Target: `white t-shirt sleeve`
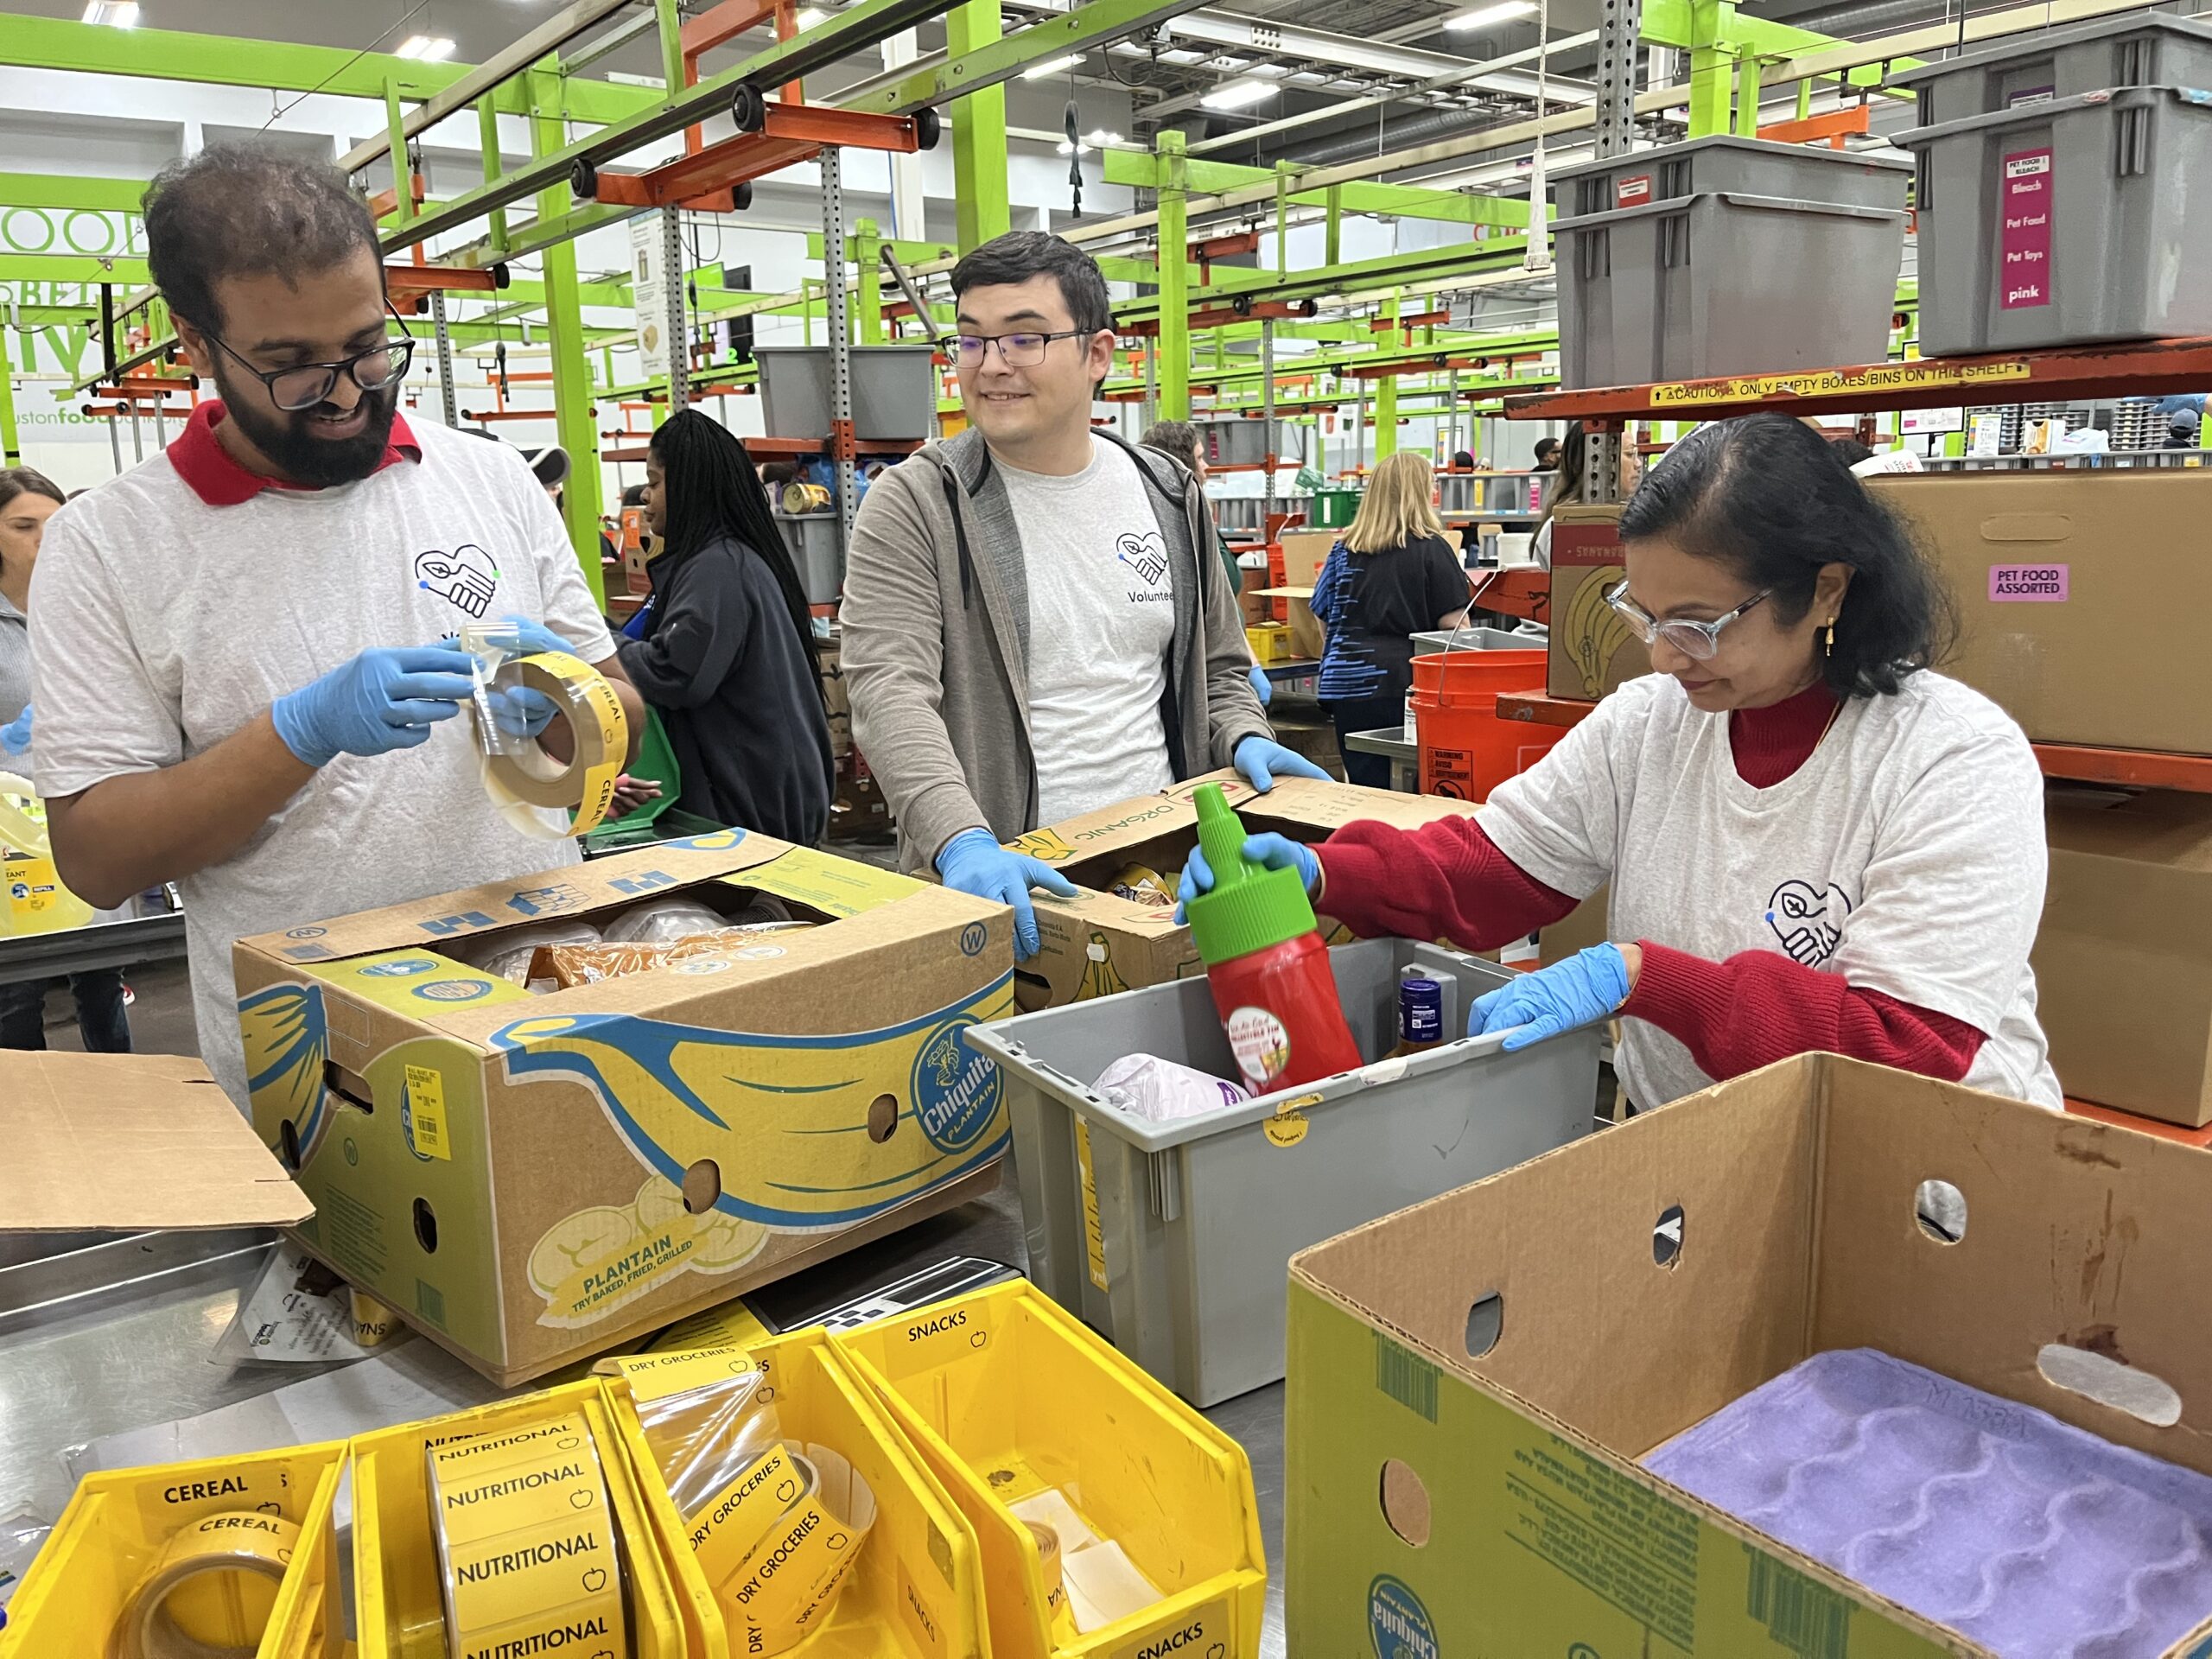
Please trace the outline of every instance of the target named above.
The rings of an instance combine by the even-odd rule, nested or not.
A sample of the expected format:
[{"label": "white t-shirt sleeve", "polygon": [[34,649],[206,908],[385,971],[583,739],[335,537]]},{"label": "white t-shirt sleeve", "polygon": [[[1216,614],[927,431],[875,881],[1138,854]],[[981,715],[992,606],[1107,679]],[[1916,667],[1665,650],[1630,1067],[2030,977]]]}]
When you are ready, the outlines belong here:
[{"label": "white t-shirt sleeve", "polygon": [[34,767],[38,793],[50,798],[73,795],[110,778],[172,766],[183,760],[185,739],[178,709],[154,682],[131,639],[122,594],[79,515],[64,512],[48,525],[35,570],[29,614],[34,658]]},{"label": "white t-shirt sleeve", "polygon": [[2014,728],[1963,731],[1897,799],[1884,818],[1841,943],[1827,966],[1854,985],[1963,1020],[1989,1035],[2017,1002],[2044,907],[2047,873],[2043,777],[2027,740]]},{"label": "white t-shirt sleeve", "polygon": [[1645,697],[1625,687],[1601,702],[1532,767],[1494,789],[1477,820],[1498,849],[1529,876],[1578,899],[1588,897],[1611,879],[1618,826],[1625,814],[1625,774],[1616,760],[1616,751],[1643,722]]}]

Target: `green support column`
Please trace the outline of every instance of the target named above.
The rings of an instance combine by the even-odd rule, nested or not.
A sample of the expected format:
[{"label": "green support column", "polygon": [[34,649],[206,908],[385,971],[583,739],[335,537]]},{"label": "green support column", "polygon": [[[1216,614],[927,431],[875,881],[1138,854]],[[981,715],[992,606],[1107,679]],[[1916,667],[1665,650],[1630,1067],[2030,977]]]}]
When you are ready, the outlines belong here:
[{"label": "green support column", "polygon": [[13,371],[10,358],[6,328],[0,325],[0,467],[12,467],[21,464],[22,457],[12,386]]},{"label": "green support column", "polygon": [[1738,136],[1755,138],[1758,124],[1762,83],[1762,67],[1758,58],[1747,53],[1740,59],[1738,66],[1735,130]]},{"label": "green support column", "polygon": [[[1376,462],[1395,453],[1397,448],[1398,378],[1386,375],[1377,382],[1373,426],[1375,459]],[[1393,324],[1396,324],[1402,314],[1401,300],[1395,293],[1389,303],[1389,317]]]},{"label": "green support column", "polygon": [[1341,262],[1340,249],[1341,187],[1331,186],[1326,191],[1324,266],[1333,267]]},{"label": "green support column", "polygon": [[[562,498],[563,517],[588,586],[598,607],[605,605],[599,538],[603,499],[598,437],[592,402],[593,391],[583,327],[575,244],[565,240],[546,250],[543,256],[543,285],[558,440],[571,459],[571,471]],[[557,59],[548,59],[545,67],[528,72],[533,153],[542,155],[558,149],[567,142],[560,109],[561,81]],[[540,193],[536,202],[540,217],[562,213],[571,206],[571,192],[565,181]],[[671,350],[687,350],[688,342],[671,342]],[[682,272],[671,272],[670,280],[681,280]]]},{"label": "green support column", "polygon": [[1157,419],[1181,421],[1189,419],[1190,340],[1187,307],[1185,138],[1181,131],[1171,129],[1158,135],[1156,145],[1162,172],[1157,194],[1160,321],[1158,338],[1159,386]]},{"label": "green support column", "polygon": [[655,8],[658,37],[663,60],[664,77],[666,88],[672,94],[684,85],[681,31],[681,18],[677,0],[656,0]]},{"label": "green support column", "polygon": [[[963,254],[1010,229],[1006,101],[1002,86],[956,99],[951,112],[954,155],[957,246]],[[945,15],[947,51],[953,59],[983,48],[1002,37],[1001,13],[997,0],[969,0]]]},{"label": "green support column", "polygon": [[[480,133],[480,150],[485,183],[496,183],[504,167],[497,110],[494,101],[488,97],[479,101],[477,107]],[[487,215],[487,244],[495,255],[504,254],[507,245],[508,228],[505,208],[493,209]]]},{"label": "green support column", "polygon": [[411,186],[411,171],[404,124],[404,112],[397,80],[387,77],[384,88],[397,215],[403,225],[414,218],[416,211]]},{"label": "green support column", "polygon": [[1287,274],[1287,215],[1289,202],[1289,176],[1296,169],[1294,163],[1278,162],[1275,196],[1276,226],[1276,270],[1278,275]]},{"label": "green support column", "polygon": [[1730,130],[1732,64],[1721,40],[1726,23],[1734,9],[1725,0],[1690,0],[1690,97],[1688,136],[1694,138],[1721,134]]},{"label": "green support column", "polygon": [[880,296],[880,228],[876,221],[866,217],[856,220],[850,245],[857,267],[856,302],[858,315],[858,335],[860,343],[868,345],[883,343],[886,337]]},{"label": "green support column", "polygon": [[1805,77],[1797,81],[1796,89],[1796,115],[1798,120],[1802,121],[1810,118],[1814,81],[1814,77]]}]

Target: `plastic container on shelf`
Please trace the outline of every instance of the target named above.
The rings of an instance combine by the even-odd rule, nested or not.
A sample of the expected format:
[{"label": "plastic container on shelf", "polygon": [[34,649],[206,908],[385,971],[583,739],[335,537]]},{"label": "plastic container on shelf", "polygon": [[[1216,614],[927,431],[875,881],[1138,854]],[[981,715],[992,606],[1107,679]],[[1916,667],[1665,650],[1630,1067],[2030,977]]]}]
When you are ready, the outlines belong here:
[{"label": "plastic container on shelf", "polygon": [[1527,652],[1544,650],[1548,635],[1541,626],[1511,631],[1473,624],[1457,630],[1424,631],[1410,635],[1417,656],[1450,652]]},{"label": "plastic container on shelf", "polygon": [[1314,1084],[1162,1125],[1115,1108],[1090,1084],[1122,1055],[1145,1052],[1224,1077],[1236,1067],[1206,984],[1190,979],[970,1027],[967,1042],[997,1062],[1006,1081],[1032,1280],[1193,1405],[1211,1405],[1282,1377],[1285,1362],[1285,1277],[1289,1255],[1338,1233],[1491,1174],[1579,1137],[1592,1122],[1600,1033],[1591,1028],[1505,1055],[1497,1036],[1455,1039],[1412,1058],[1382,1058],[1396,1043],[1400,970],[1416,964],[1443,986],[1443,1030],[1464,1033],[1472,998],[1514,978],[1508,969],[1434,945],[1383,938],[1338,946],[1331,953],[1341,1003],[1360,1052],[1376,1060]]},{"label": "plastic container on shelf", "polygon": [[[992,1659],[1131,1659],[1141,1653],[1185,1659],[1258,1659],[1267,1573],[1249,1461],[1236,1441],[1172,1395],[1027,1282],[1017,1281],[831,1336],[975,1529],[980,1545]],[[1161,1598],[1102,1628],[1075,1636],[1052,1613],[1037,1535],[1014,1511],[1057,1489],[1097,1536],[1117,1545]],[[1063,1574],[1071,1578],[1075,1537],[1061,1537]],[[1287,1269],[1278,1265],[1277,1301]]]},{"label": "plastic container on shelf", "polygon": [[778,511],[772,514],[782,532],[810,604],[822,605],[836,603],[842,592],[843,563],[840,545],[840,523],[835,511],[795,517]]},{"label": "plastic container on shelf", "polygon": [[1342,528],[1349,526],[1356,514],[1362,492],[1357,489],[1320,489],[1313,492],[1309,522],[1313,528]]},{"label": "plastic container on shelf", "polygon": [[[934,422],[938,387],[933,346],[922,344],[855,346],[849,349],[855,437],[861,441],[907,441],[929,437]],[[830,346],[761,346],[755,349],[766,433],[774,437],[826,440],[830,434],[832,368]]]},{"label": "plastic container on shelf", "polygon": [[1567,735],[1567,728],[1502,719],[1496,711],[1498,694],[1542,688],[1546,681],[1548,653],[1544,648],[1452,650],[1414,658],[1410,705],[1415,715],[1420,747],[1420,791],[1479,803],[1507,779],[1528,769]]},{"label": "plastic container on shelf", "polygon": [[[764,1400],[772,1398],[786,1441],[828,1446],[849,1460],[875,1498],[875,1518],[823,1624],[794,1650],[836,1655],[837,1659],[982,1659],[986,1653],[982,1571],[976,1535],[944,1486],[925,1467],[871,1389],[818,1327],[746,1346],[744,1357],[765,1373]],[[661,1563],[674,1585],[690,1659],[734,1659],[746,1649],[727,1625],[621,1380],[610,1378],[603,1385],[629,1473],[636,1485]]]},{"label": "plastic container on shelf", "polygon": [[2212,334],[2212,204],[2202,182],[2212,164],[2212,27],[2202,20],[2139,13],[2018,36],[1999,46],[1891,76],[1891,86],[1915,92],[1920,124],[1891,140],[1914,153],[1921,293],[1919,339],[1926,355],[2036,349],[2118,340]]},{"label": "plastic container on shelf", "polygon": [[1566,167],[1551,175],[1556,189],[1561,386],[1573,389],[1880,361],[1886,353],[1902,255],[1910,163],[1899,159],[1721,135]]}]

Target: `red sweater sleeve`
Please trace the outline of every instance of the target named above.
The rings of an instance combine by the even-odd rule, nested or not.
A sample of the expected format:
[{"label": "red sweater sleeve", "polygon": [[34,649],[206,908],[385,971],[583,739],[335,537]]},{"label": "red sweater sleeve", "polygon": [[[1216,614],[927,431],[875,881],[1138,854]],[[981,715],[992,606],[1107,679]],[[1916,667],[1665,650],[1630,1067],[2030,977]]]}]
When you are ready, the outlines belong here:
[{"label": "red sweater sleeve", "polygon": [[1579,902],[1528,875],[1496,847],[1472,817],[1443,818],[1411,832],[1370,822],[1349,824],[1317,849],[1325,879],[1316,908],[1362,936],[1450,940],[1464,950],[1495,950],[1567,916]]},{"label": "red sweater sleeve", "polygon": [[1649,1021],[1684,1044],[1700,1069],[1717,1080],[1725,1080],[1799,1053],[1827,1051],[1956,1083],[1962,1080],[1986,1035],[1962,1020],[1848,983],[1840,975],[1818,971],[1775,952],[1750,950],[1718,963],[1645,941],[1637,984],[1621,1014]]}]

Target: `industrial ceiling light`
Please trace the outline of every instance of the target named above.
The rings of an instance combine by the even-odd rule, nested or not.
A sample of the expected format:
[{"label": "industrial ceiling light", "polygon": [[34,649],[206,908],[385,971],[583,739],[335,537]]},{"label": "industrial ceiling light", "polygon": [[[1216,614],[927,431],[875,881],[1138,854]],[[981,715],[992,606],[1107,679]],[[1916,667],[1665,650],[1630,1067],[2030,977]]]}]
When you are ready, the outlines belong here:
[{"label": "industrial ceiling light", "polygon": [[1030,67],[1021,72],[1021,79],[1027,80],[1043,79],[1071,69],[1082,61],[1082,54],[1073,54],[1057,58]]},{"label": "industrial ceiling light", "polygon": [[1200,101],[1205,108],[1220,111],[1234,110],[1249,105],[1276,93],[1280,89],[1265,80],[1248,78],[1225,84],[1204,95]]},{"label": "industrial ceiling light", "polygon": [[1484,5],[1447,17],[1442,26],[1447,32],[1462,32],[1484,29],[1504,22],[1534,14],[1538,10],[1533,0],[1498,0],[1497,3]]},{"label": "industrial ceiling light", "polygon": [[396,55],[428,63],[442,61],[451,56],[455,49],[455,42],[449,38],[416,35],[406,38],[396,50]]},{"label": "industrial ceiling light", "polygon": [[111,26],[125,29],[135,28],[137,22],[140,7],[134,0],[88,0],[81,19],[83,23]]},{"label": "industrial ceiling light", "polygon": [[797,29],[802,31],[817,26],[830,20],[830,13],[821,8],[810,6],[799,9],[795,15],[794,22]]}]

